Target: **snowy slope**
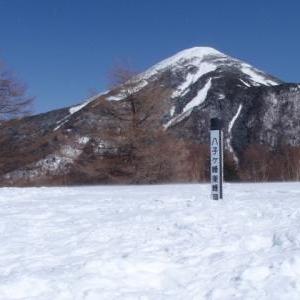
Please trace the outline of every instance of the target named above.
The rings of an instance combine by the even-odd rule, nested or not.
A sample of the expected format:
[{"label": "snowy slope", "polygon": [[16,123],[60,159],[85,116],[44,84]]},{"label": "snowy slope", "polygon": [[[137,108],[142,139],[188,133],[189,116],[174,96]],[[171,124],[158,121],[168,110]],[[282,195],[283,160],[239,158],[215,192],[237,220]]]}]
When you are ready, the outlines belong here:
[{"label": "snowy slope", "polygon": [[[164,126],[166,128],[177,124],[188,117],[194,108],[200,107],[204,105],[208,98],[209,93],[214,93],[223,83],[228,78],[235,76],[239,81],[238,86],[242,86],[246,89],[259,86],[275,86],[283,82],[246,63],[238,59],[229,56],[211,47],[193,47],[195,48],[186,49],[160,62],[139,75],[135,78],[136,84],[143,81],[145,87],[145,82],[151,82],[163,74],[167,73],[177,84],[172,84],[173,91],[171,97],[174,103],[169,114],[170,118]],[[226,98],[226,90],[223,85],[220,95],[214,94],[215,101]],[[177,107],[176,111],[175,115],[173,107]],[[186,103],[182,108],[181,102]],[[201,81],[205,82],[201,86]],[[196,93],[191,92],[196,89]]]},{"label": "snowy slope", "polygon": [[300,293],[300,192],[299,183],[268,184],[227,184],[225,188],[225,201],[215,202],[209,199],[209,185],[146,186],[134,187],[118,186],[59,188],[1,188],[0,193],[0,228],[1,232],[0,265],[0,299],[52,300],[147,299],[157,300],[167,299],[254,300],[277,300],[281,299],[298,300]]}]

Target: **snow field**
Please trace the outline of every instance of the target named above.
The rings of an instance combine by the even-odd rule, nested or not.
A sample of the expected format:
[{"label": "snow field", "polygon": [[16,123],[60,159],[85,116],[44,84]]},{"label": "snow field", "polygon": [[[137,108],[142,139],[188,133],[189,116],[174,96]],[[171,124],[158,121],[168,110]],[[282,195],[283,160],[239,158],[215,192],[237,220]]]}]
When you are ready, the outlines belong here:
[{"label": "snow field", "polygon": [[113,299],[126,300],[195,299],[226,300],[241,299],[299,300],[300,290],[300,183],[272,183],[268,184],[225,184],[225,201],[213,201],[209,199],[209,185],[114,186],[52,188],[0,188],[0,299],[53,300],[100,300]]}]

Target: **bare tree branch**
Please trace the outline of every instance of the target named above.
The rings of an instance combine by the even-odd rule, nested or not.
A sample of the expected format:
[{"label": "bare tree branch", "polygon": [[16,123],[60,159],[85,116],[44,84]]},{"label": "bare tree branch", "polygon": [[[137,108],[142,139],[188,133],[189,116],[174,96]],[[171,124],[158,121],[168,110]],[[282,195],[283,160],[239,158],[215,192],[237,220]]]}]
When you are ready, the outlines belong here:
[{"label": "bare tree branch", "polygon": [[2,64],[0,64],[0,119],[7,119],[9,118],[29,114],[30,110],[33,100],[33,98],[26,95],[26,86],[17,79],[9,72],[5,70]]}]

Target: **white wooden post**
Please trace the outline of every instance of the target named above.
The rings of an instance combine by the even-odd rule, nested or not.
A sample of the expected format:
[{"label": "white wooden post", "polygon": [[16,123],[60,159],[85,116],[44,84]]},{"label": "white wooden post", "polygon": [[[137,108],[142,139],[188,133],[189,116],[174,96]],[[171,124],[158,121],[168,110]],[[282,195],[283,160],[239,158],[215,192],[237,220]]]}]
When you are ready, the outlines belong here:
[{"label": "white wooden post", "polygon": [[216,118],[211,118],[210,139],[210,146],[211,166],[210,170],[211,176],[211,196],[213,200],[223,199],[223,140],[222,123],[220,119]]}]

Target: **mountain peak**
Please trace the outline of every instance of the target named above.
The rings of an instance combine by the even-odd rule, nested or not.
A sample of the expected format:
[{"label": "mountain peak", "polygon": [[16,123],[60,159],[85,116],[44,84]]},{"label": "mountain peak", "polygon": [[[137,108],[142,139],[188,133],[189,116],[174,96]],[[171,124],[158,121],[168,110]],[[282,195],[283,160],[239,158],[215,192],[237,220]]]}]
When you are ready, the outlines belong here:
[{"label": "mountain peak", "polygon": [[[240,60],[225,54],[211,47],[202,46],[197,46],[180,51],[172,56],[165,59],[159,62],[137,76],[137,81],[148,81],[151,77],[167,70],[171,70],[176,73],[184,71],[189,80],[192,75],[194,82],[206,73],[214,71],[218,68],[219,69],[227,70],[229,68],[247,76],[243,79],[249,79],[249,84],[245,84],[248,86],[263,85],[276,85],[282,82],[279,79],[275,78],[252,66]],[[198,70],[195,77],[194,71],[191,71],[190,66],[192,66]]]},{"label": "mountain peak", "polygon": [[209,55],[213,55],[224,56],[226,55],[222,53],[214,48],[206,46],[195,46],[197,47],[188,48],[180,51],[172,57],[183,58],[188,58],[197,57],[201,58],[204,56]]},{"label": "mountain peak", "polygon": [[178,65],[184,65],[187,63],[193,62],[193,64],[198,65],[202,63],[205,58],[210,56],[226,58],[226,55],[211,47],[194,47],[185,49],[161,61],[142,73],[142,77],[150,77],[159,71],[165,69]]}]

